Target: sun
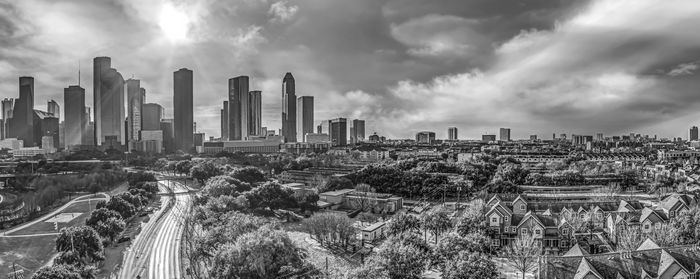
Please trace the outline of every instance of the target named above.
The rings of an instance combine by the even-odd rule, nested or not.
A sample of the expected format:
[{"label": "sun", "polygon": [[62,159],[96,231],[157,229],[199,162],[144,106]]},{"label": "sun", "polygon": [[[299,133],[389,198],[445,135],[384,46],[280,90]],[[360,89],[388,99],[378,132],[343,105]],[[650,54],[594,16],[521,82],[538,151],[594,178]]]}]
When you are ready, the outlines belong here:
[{"label": "sun", "polygon": [[186,41],[189,29],[190,20],[186,13],[182,11],[177,9],[171,5],[165,5],[162,9],[159,16],[158,24],[163,33],[164,37],[173,42],[179,42]]}]

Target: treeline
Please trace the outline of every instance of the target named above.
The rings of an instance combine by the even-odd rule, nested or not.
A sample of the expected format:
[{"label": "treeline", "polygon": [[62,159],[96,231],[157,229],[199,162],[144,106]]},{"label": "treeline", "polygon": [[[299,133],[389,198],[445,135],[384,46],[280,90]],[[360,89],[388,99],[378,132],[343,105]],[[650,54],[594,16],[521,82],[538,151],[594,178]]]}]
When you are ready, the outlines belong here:
[{"label": "treeline", "polygon": [[[232,169],[225,174],[217,175],[206,180],[205,185],[195,198],[193,212],[186,220],[184,240],[186,248],[184,252],[188,261],[188,268],[193,278],[309,278],[320,272],[305,260],[305,255],[280,228],[278,223],[262,216],[271,216],[287,210],[301,210],[316,211],[317,193],[297,194],[275,182],[266,181],[261,170],[253,167]],[[205,162],[193,166],[192,171],[198,168],[209,169]],[[307,275],[302,277],[294,277],[301,274]]]},{"label": "treeline", "polygon": [[34,192],[27,206],[31,214],[35,211],[37,206],[43,208],[47,208],[53,205],[58,201],[71,196],[77,192],[87,192],[94,193],[108,191],[114,188],[125,181],[126,177],[126,173],[122,171],[112,170],[102,170],[87,174],[52,176],[40,176],[33,179],[30,183],[28,188],[34,191]]},{"label": "treeline", "polygon": [[144,173],[129,176],[129,192],[119,194],[111,197],[108,203],[103,201],[98,202],[96,210],[92,211],[84,226],[62,228],[56,242],[56,250],[60,253],[54,260],[53,265],[41,268],[31,277],[34,279],[54,279],[59,278],[82,279],[91,279],[96,278],[98,263],[104,260],[104,245],[114,242],[119,235],[125,230],[127,221],[145,208],[149,201],[155,198],[158,191],[154,176]]}]

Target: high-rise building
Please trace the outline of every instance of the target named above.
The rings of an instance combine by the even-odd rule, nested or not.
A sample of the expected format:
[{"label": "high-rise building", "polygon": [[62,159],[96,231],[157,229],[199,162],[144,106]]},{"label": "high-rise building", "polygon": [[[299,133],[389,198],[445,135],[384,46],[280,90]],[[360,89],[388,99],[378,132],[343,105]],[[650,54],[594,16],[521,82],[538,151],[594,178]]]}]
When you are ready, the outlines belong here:
[{"label": "high-rise building", "polygon": [[60,119],[60,105],[54,100],[50,100],[47,104],[47,112],[50,114],[54,115],[55,117]]},{"label": "high-rise building", "polygon": [[185,152],[190,152],[194,146],[193,143],[194,130],[193,109],[193,73],[190,69],[182,68],[175,72],[174,73],[174,112],[174,146],[175,150],[181,150]]},{"label": "high-rise building", "polygon": [[430,144],[434,143],[436,139],[436,135],[434,132],[426,131],[421,131],[416,134],[416,143],[423,144]]},{"label": "high-rise building", "polygon": [[310,133],[314,133],[313,129],[314,123],[314,96],[301,96],[297,98],[296,109],[297,114],[296,117],[297,138],[297,142],[306,142],[305,134]]},{"label": "high-rise building", "polygon": [[1,136],[0,134],[0,139],[10,138],[9,133],[9,126],[10,120],[12,117],[13,108],[14,104],[14,99],[10,98],[6,98],[2,100],[2,108],[3,130]]},{"label": "high-rise building", "polygon": [[162,117],[163,119],[164,110],[162,106],[156,103],[147,103],[142,105],[142,130],[147,130],[152,131],[161,129],[160,124]]},{"label": "high-rise building", "polygon": [[228,117],[229,115],[229,140],[246,140],[249,135],[248,119],[249,115],[249,104],[248,100],[249,92],[249,78],[246,76],[239,76],[234,78],[229,79],[228,84],[229,96],[228,100],[229,104]]},{"label": "high-rise building", "polygon": [[249,135],[262,136],[262,98],[261,91],[250,91],[248,96],[249,100],[248,111],[249,109],[249,115],[248,119],[249,123]]},{"label": "high-rise building", "polygon": [[511,139],[511,129],[509,128],[500,128],[499,135],[500,142],[501,141],[510,141]]},{"label": "high-rise building", "polygon": [[95,125],[94,121],[91,120],[91,115],[92,115],[90,107],[85,106],[85,109],[83,119],[83,126],[84,132],[82,141],[84,145],[91,146],[96,146],[94,134],[95,136]]},{"label": "high-rise building", "polygon": [[597,133],[596,136],[596,140],[598,141],[602,141],[604,140],[604,136],[603,133]]},{"label": "high-rise building", "polygon": [[163,143],[163,147],[165,151],[169,153],[175,151],[174,136],[174,120],[172,119],[162,119],[161,122],[162,137]]},{"label": "high-rise building", "polygon": [[689,141],[697,141],[698,139],[698,128],[697,126],[693,126],[690,128],[689,135]]},{"label": "high-rise building", "polygon": [[37,110],[33,110],[33,126],[34,130],[33,133],[34,137],[33,141],[38,144],[34,145],[39,147],[42,143],[42,139],[47,136],[53,138],[53,146],[55,147],[60,145],[60,141],[59,122],[58,118],[51,114],[45,111]]},{"label": "high-rise building", "polygon": [[96,57],[93,61],[93,75],[94,99],[95,145],[103,149],[114,149],[123,150],[126,139],[124,95],[124,80],[121,74],[115,69],[111,67],[111,59],[108,57]]},{"label": "high-rise building", "polygon": [[350,131],[350,138],[351,144],[356,144],[365,140],[365,120],[355,119],[351,122]]},{"label": "high-rise building", "polygon": [[530,137],[529,137],[531,141],[535,141],[539,138],[538,137],[537,135],[530,135]]},{"label": "high-rise building", "polygon": [[228,140],[229,138],[229,116],[228,112],[229,108],[229,104],[228,100],[223,102],[223,107],[221,110],[221,140]]},{"label": "high-rise building", "polygon": [[449,140],[453,141],[458,140],[458,131],[457,127],[449,127],[448,130],[448,140]]},{"label": "high-rise building", "polygon": [[40,145],[40,138],[37,143],[34,136],[34,86],[34,77],[19,77],[19,97],[15,102],[13,110],[10,131],[11,137],[14,137],[24,141],[24,147],[32,147]]},{"label": "high-rise building", "polygon": [[142,115],[143,97],[145,92],[144,90],[143,94],[140,85],[140,80],[136,79],[129,79],[126,81],[127,87],[127,97],[128,119],[128,131],[129,141],[139,141],[140,132],[142,129]]},{"label": "high-rise building", "polygon": [[489,142],[496,141],[496,135],[482,135],[482,141]]},{"label": "high-rise building", "polygon": [[84,119],[86,110],[85,105],[85,89],[79,86],[70,86],[64,89],[64,103],[65,107],[64,126],[64,148],[68,148],[75,145],[82,145],[85,132],[85,119]]},{"label": "high-rise building", "polygon": [[330,133],[329,134],[332,146],[343,146],[347,145],[347,118],[338,118],[336,119],[329,120],[329,129]]},{"label": "high-rise building", "polygon": [[295,80],[291,73],[287,72],[283,78],[282,87],[282,125],[281,134],[285,139],[286,142],[296,142],[297,137],[296,134],[296,105],[295,84]]}]

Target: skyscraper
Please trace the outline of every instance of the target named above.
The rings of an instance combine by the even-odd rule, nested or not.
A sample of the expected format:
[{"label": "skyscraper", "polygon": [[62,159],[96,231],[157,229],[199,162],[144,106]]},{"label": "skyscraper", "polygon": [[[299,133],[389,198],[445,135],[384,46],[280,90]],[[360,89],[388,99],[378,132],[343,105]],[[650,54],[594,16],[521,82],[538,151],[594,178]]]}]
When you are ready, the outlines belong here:
[{"label": "skyscraper", "polygon": [[185,67],[174,72],[174,123],[173,127],[174,137],[174,146],[175,150],[181,150],[185,152],[190,152],[193,147],[193,130],[194,126],[193,113],[193,72]]},{"label": "skyscraper", "polygon": [[338,118],[336,119],[329,120],[330,132],[329,134],[332,146],[343,146],[347,145],[347,118]]},{"label": "skyscraper", "polygon": [[297,142],[306,142],[305,135],[308,133],[314,133],[314,96],[301,96],[297,98],[296,109],[297,114],[296,117],[297,138]]},{"label": "skyscraper", "polygon": [[2,139],[7,138],[9,138],[10,132],[9,130],[10,120],[12,117],[13,108],[14,104],[14,99],[10,98],[6,98],[2,100],[2,110],[3,128],[1,137]]},{"label": "skyscraper", "polygon": [[458,131],[457,127],[449,127],[448,130],[448,140],[455,141],[453,140],[458,140]]},{"label": "skyscraper", "polygon": [[64,148],[69,148],[70,146],[81,145],[83,144],[83,139],[85,131],[85,97],[85,89],[79,86],[70,86],[64,89],[64,103],[65,107],[64,128]]},{"label": "skyscraper", "polygon": [[501,141],[510,141],[511,139],[511,129],[509,128],[500,128],[499,135],[500,142]]},{"label": "skyscraper", "polygon": [[229,140],[246,140],[249,135],[249,108],[248,96],[249,94],[249,78],[246,76],[240,76],[229,79],[228,90],[229,88],[229,108],[228,112],[229,120]]},{"label": "skyscraper", "polygon": [[249,106],[248,104],[249,115],[248,119],[249,123],[248,125],[249,129],[249,134],[259,136],[262,134],[262,122],[261,124],[262,116],[262,98],[261,91],[250,91],[249,94]]},{"label": "skyscraper", "polygon": [[350,133],[350,139],[352,144],[356,144],[365,140],[365,120],[355,119],[351,122]]},{"label": "skyscraper", "polygon": [[287,72],[283,78],[282,87],[282,125],[281,134],[285,139],[286,142],[296,142],[296,103],[295,86],[295,82],[294,78],[290,72]]},{"label": "skyscraper", "polygon": [[60,119],[60,105],[54,100],[50,100],[47,104],[47,112],[55,117]]},{"label": "skyscraper", "polygon": [[156,103],[147,103],[142,105],[142,130],[147,130],[152,131],[161,129],[160,124],[162,117],[163,119],[164,110],[162,106]]},{"label": "skyscraper", "polygon": [[689,135],[689,141],[697,141],[698,139],[698,128],[697,126],[693,126],[690,128]]},{"label": "skyscraper", "polygon": [[126,143],[125,130],[124,81],[122,75],[115,69],[111,67],[111,59],[108,57],[96,57],[93,61],[94,65],[93,70],[94,101],[95,145],[103,149],[114,149],[123,150],[123,145]]},{"label": "skyscraper", "polygon": [[142,129],[142,114],[143,98],[145,91],[142,94],[142,89],[140,86],[140,80],[136,79],[129,79],[126,81],[127,87],[127,97],[128,119],[128,131],[129,141],[138,141],[139,139],[140,132]]},{"label": "skyscraper", "polygon": [[24,141],[24,147],[30,147],[37,146],[41,142],[36,142],[34,136],[34,129],[33,125],[34,115],[34,77],[19,77],[19,97],[14,104],[12,121],[11,122],[11,137],[15,137]]},{"label": "skyscraper", "polygon": [[422,131],[417,133],[416,134],[416,143],[423,144],[432,144],[436,141],[436,136],[434,132],[428,131]]},{"label": "skyscraper", "polygon": [[228,140],[229,138],[229,112],[228,114],[229,108],[229,104],[228,100],[223,102],[223,107],[221,110],[221,139],[224,140]]}]

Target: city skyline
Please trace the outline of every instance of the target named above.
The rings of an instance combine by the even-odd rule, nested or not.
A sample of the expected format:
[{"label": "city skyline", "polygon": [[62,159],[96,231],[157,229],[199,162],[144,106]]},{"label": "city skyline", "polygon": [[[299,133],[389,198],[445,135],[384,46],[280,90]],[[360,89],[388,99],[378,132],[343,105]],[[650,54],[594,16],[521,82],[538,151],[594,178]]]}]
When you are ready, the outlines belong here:
[{"label": "city skyline", "polygon": [[[541,1],[515,6],[484,2],[447,1],[441,4],[424,4],[414,1],[358,1],[351,4],[330,3],[319,5],[303,1],[246,2],[224,10],[214,4],[158,1],[139,6],[137,1],[121,0],[117,8],[97,2],[82,6],[68,1],[43,6],[42,1],[19,1],[0,8],[4,17],[0,30],[6,30],[0,72],[0,93],[2,98],[16,98],[16,77],[35,76],[36,107],[41,110],[48,100],[62,100],[62,88],[78,83],[78,63],[82,64],[82,87],[86,89],[86,104],[93,103],[92,74],[88,67],[93,57],[109,56],[124,77],[136,76],[149,91],[149,101],[172,109],[170,72],[183,67],[195,70],[196,120],[207,135],[219,135],[220,100],[226,95],[226,80],[231,76],[250,75],[251,87],[263,91],[262,126],[277,130],[280,126],[279,76],[285,72],[295,72],[298,95],[316,96],[316,119],[355,118],[368,120],[366,130],[394,138],[410,138],[418,130],[458,127],[463,138],[476,138],[485,133],[494,133],[499,126],[514,127],[512,138],[527,138],[531,133],[547,139],[551,133],[657,134],[661,137],[685,137],[688,128],[700,119],[700,114],[693,109],[700,101],[693,91],[699,84],[696,78],[698,42],[688,30],[674,26],[695,26],[700,8],[684,0],[674,5],[660,5],[652,1],[621,2],[604,0],[551,3]],[[660,23],[639,29],[651,18]],[[322,15],[331,15],[334,21],[325,25]],[[166,25],[172,19],[182,19],[182,24]],[[595,18],[609,18],[603,26]],[[174,111],[166,109],[169,119]]]}]

